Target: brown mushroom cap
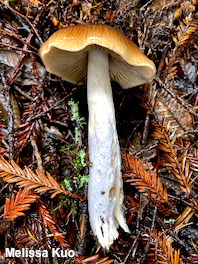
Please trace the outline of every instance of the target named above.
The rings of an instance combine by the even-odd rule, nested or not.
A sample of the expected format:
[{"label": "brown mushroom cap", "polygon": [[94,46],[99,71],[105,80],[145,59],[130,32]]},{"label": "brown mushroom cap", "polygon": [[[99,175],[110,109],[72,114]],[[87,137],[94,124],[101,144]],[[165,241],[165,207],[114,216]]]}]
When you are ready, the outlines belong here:
[{"label": "brown mushroom cap", "polygon": [[60,77],[65,80],[74,84],[86,84],[87,78],[88,50],[99,49],[109,54],[109,71],[111,80],[117,82],[125,89],[150,82],[155,74],[156,70],[154,63],[150,60],[140,51],[136,45],[120,32],[114,28],[103,24],[87,24],[83,25],[79,25],[62,29],[55,32],[42,46],[40,50],[40,56],[47,70],[48,71]]}]

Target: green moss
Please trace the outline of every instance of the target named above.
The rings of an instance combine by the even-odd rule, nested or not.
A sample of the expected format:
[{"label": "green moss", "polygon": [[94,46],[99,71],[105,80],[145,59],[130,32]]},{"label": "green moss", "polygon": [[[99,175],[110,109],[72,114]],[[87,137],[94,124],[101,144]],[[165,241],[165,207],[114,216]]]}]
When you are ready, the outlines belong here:
[{"label": "green moss", "polygon": [[85,160],[85,158],[86,154],[84,149],[79,149],[78,141],[79,139],[79,129],[83,129],[84,124],[86,124],[85,119],[79,115],[79,110],[78,103],[79,102],[75,103],[72,98],[68,103],[68,104],[71,108],[71,114],[72,112],[71,121],[73,121],[75,138],[75,143],[71,144],[66,148],[61,150],[62,153],[68,151],[70,156],[74,157],[73,162],[74,164],[71,175],[69,177],[65,178],[62,184],[64,185],[65,189],[69,191],[69,192],[73,192],[78,193],[79,189],[83,187],[84,183],[89,181],[88,180],[89,176],[83,176],[81,175],[81,171],[87,166]]},{"label": "green moss", "polygon": [[67,191],[72,192],[72,188],[70,183],[68,179],[66,177],[64,180],[64,186]]},{"label": "green moss", "polygon": [[[79,112],[78,103],[75,103],[72,98],[68,103],[68,104],[71,108],[72,115],[71,117],[71,121],[73,121],[74,129],[75,136],[74,137],[75,139],[73,144],[71,144],[66,148],[60,150],[63,154],[63,156],[65,152],[67,157],[68,156],[73,157],[72,162],[73,164],[72,169],[70,166],[71,171],[69,174],[60,185],[63,185],[66,190],[73,193],[78,194],[80,189],[83,187],[84,183],[88,183],[89,176],[82,175],[82,171],[87,165],[85,161],[85,159],[86,153],[84,149],[80,149],[79,146],[78,139],[79,141],[79,134],[81,133],[80,129],[83,129],[83,125],[86,124],[84,117],[80,117]],[[58,210],[62,206],[70,206],[73,214],[77,214],[77,206],[74,200],[69,197],[64,195],[65,196],[61,196],[61,201],[59,204],[54,210]]]},{"label": "green moss", "polygon": [[66,207],[70,206],[72,214],[75,215],[77,214],[77,205],[75,201],[69,197],[65,195],[60,195],[61,200],[58,205],[58,206],[51,210],[51,214],[52,213],[56,211],[61,209],[61,207]]},{"label": "green moss", "polygon": [[80,117],[79,112],[78,102],[76,103],[75,103],[72,98],[69,102],[68,100],[68,104],[71,108],[72,115],[71,120],[72,121],[74,121],[77,125],[75,128],[75,143],[79,142],[78,141],[78,126],[81,128],[83,128],[83,125],[86,124],[84,117]]},{"label": "green moss", "polygon": [[76,159],[74,160],[75,166],[73,167],[77,170],[80,170],[84,168],[86,165],[85,161],[84,160],[84,159],[86,155],[85,151],[82,149],[80,150],[76,153]]}]

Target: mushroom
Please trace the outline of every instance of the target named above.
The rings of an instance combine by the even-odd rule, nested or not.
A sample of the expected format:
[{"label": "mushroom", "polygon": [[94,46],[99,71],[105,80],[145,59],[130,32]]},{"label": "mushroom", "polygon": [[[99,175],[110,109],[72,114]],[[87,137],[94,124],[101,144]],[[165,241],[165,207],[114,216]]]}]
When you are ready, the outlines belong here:
[{"label": "mushroom", "polygon": [[47,70],[69,82],[76,84],[82,85],[87,83],[87,92],[89,115],[88,132],[89,157],[92,164],[89,171],[88,196],[88,205],[90,224],[94,234],[103,248],[109,249],[114,240],[118,237],[118,233],[117,229],[119,225],[127,232],[129,232],[123,213],[123,187],[121,169],[121,159],[119,143],[116,128],[115,112],[114,108],[111,85],[111,80],[119,83],[123,89],[129,88],[147,83],[151,81],[156,71],[154,63],[147,58],[137,47],[135,44],[114,28],[103,24],[86,24],[65,28],[57,31],[43,44],[40,50],[40,56]]}]

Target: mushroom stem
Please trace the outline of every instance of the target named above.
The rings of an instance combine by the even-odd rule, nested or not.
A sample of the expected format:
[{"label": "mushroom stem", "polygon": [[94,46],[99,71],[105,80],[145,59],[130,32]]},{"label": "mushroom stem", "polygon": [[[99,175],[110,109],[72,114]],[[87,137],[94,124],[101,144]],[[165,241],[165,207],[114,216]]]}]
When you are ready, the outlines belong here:
[{"label": "mushroom stem", "polygon": [[118,237],[118,233],[117,229],[119,225],[127,232],[129,232],[123,213],[122,205],[124,196],[121,169],[121,159],[120,150],[116,128],[115,114],[109,72],[109,61],[108,54],[100,50],[92,50],[88,52],[88,64],[87,83],[88,97],[89,119],[88,131],[89,149],[89,157],[92,164],[89,173],[88,196],[89,219],[93,232],[97,238],[102,247],[108,249],[116,238]]}]

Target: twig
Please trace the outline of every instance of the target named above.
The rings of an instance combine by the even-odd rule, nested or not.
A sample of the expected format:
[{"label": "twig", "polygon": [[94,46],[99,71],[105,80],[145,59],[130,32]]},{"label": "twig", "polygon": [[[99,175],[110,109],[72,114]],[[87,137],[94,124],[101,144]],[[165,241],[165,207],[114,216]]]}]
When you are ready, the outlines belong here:
[{"label": "twig", "polygon": [[154,0],[149,0],[146,4],[141,7],[140,10],[141,12],[145,10],[144,9]]},{"label": "twig", "polygon": [[39,114],[33,117],[29,117],[26,121],[28,122],[32,122],[39,118],[40,118],[45,115],[45,114],[53,109],[68,98],[79,88],[76,87],[74,88],[73,88],[71,92],[66,96],[62,99],[55,103],[53,106]]},{"label": "twig", "polygon": [[140,122],[139,121],[137,125],[136,125],[127,139],[127,141],[124,147],[125,148],[127,148],[129,142],[132,136],[137,129],[142,123],[143,121]]},{"label": "twig", "polygon": [[143,128],[142,136],[141,140],[141,144],[144,145],[145,145],[146,141],[148,138],[149,129],[150,121],[150,116],[151,118],[150,112],[151,111],[147,110],[144,121]]},{"label": "twig", "polygon": [[12,8],[2,0],[0,0],[0,2],[13,12],[19,16],[21,17],[28,22],[28,23],[32,28],[35,33],[41,44],[43,44],[43,42],[40,36],[34,26],[29,20],[27,17],[18,12]]},{"label": "twig", "polygon": [[142,264],[144,263],[146,257],[150,247],[150,242],[154,227],[155,223],[156,216],[157,212],[157,204],[156,204],[154,209],[152,222],[150,231],[148,240],[145,247],[144,252],[141,258],[139,263]]},{"label": "twig", "polygon": [[152,145],[139,151],[134,153],[133,155],[136,157],[142,155],[142,154],[151,150],[157,147],[158,145],[158,143],[156,143]]},{"label": "twig", "polygon": [[137,235],[131,247],[128,252],[128,253],[125,258],[124,261],[125,264],[126,262],[135,246],[138,240],[140,235],[139,224],[139,220],[140,220],[138,216],[137,221],[136,229],[137,231]]},{"label": "twig", "polygon": [[[7,30],[0,29],[0,31],[6,34],[19,40],[21,43],[26,44],[26,42],[22,39],[20,38],[22,37],[19,37],[14,34],[12,34],[6,31]],[[38,56],[38,52],[37,48],[36,48],[30,44],[27,44],[28,46],[35,50],[35,51]],[[13,46],[11,46],[14,48],[17,48]],[[6,45],[8,44],[7,42]],[[32,51],[27,51],[30,52]]]},{"label": "twig", "polygon": [[[37,56],[39,56],[38,53],[28,50],[24,50],[21,48],[13,46],[7,43],[5,43],[5,47],[1,48],[1,50],[9,50],[10,52],[10,48],[20,51],[27,53],[31,53]],[[4,45],[4,43],[1,44]]]},{"label": "twig", "polygon": [[[8,81],[8,84],[11,85],[12,85],[17,74],[20,70],[21,66],[21,64],[26,55],[24,51],[26,51],[28,46],[28,42],[29,44],[34,34],[31,32],[30,32],[27,38],[26,42],[23,47],[23,51],[21,53],[17,64]],[[38,22],[39,17],[41,16],[41,11],[36,17],[34,20],[34,24],[35,26]],[[33,24],[32,25],[33,27]]]},{"label": "twig", "polygon": [[[181,95],[181,99],[182,98],[186,97],[194,93],[198,92],[198,87],[194,89],[187,93],[183,95]],[[195,87],[196,87],[196,86],[195,85]]]},{"label": "twig", "polygon": [[15,89],[26,98],[32,101],[35,101],[37,99],[35,98],[34,98],[26,93],[27,92],[22,91],[18,86],[14,85],[14,89]]},{"label": "twig", "polygon": [[181,136],[192,134],[197,134],[198,132],[198,130],[196,129],[194,130],[189,130],[181,133]]},{"label": "twig", "polygon": [[67,128],[68,128],[68,123],[59,121],[57,120],[53,120],[52,119],[51,124],[53,124]]}]

